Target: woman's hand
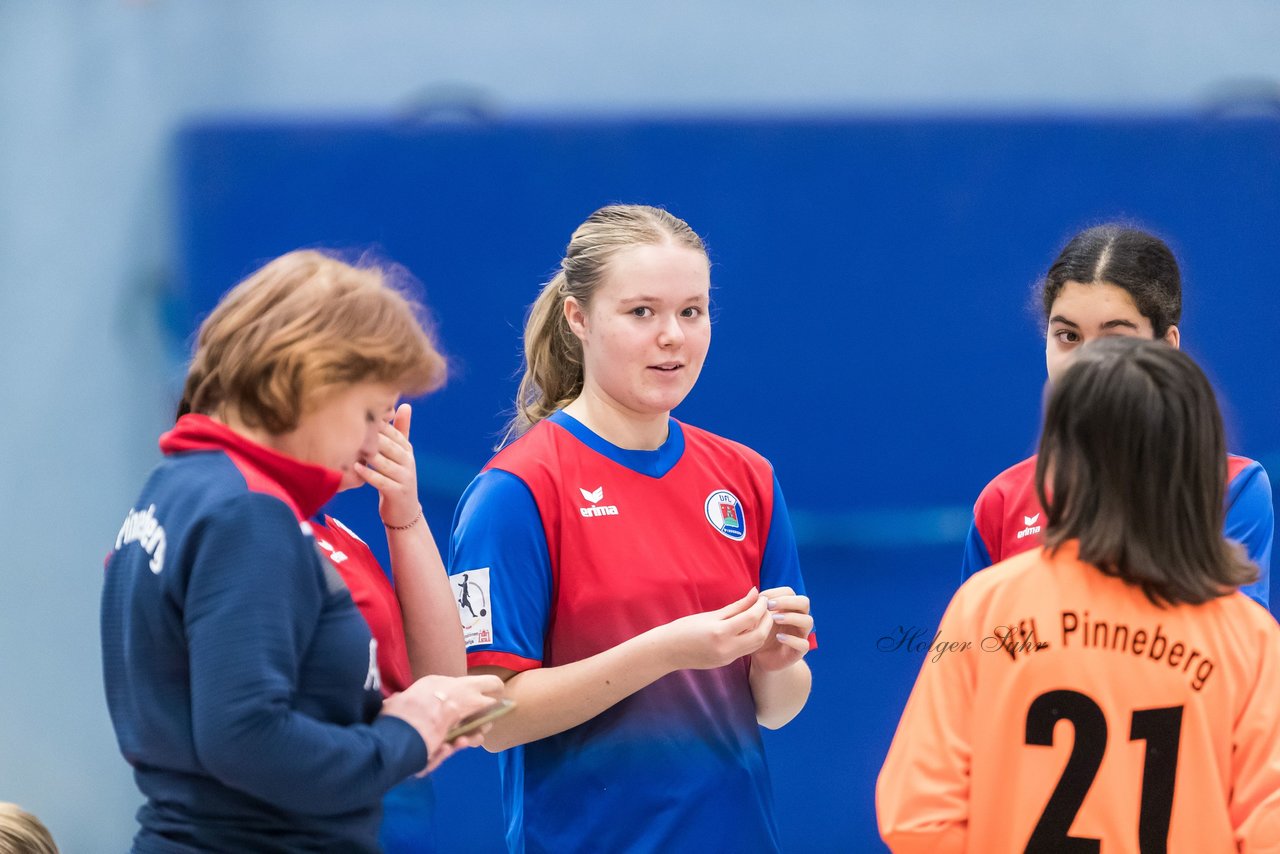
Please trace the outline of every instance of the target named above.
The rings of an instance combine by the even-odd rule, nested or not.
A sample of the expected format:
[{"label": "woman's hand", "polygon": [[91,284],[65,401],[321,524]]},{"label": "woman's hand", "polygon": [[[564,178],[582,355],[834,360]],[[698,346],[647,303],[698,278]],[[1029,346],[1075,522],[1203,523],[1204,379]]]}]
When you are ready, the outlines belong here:
[{"label": "woman's hand", "polygon": [[460,677],[428,676],[417,680],[404,691],[387,697],[383,702],[382,713],[405,720],[420,734],[427,746],[429,762],[422,774],[430,773],[457,750],[481,745],[488,727],[460,737],[451,742],[444,741],[446,734],[464,718],[487,707],[504,695],[504,682],[496,676],[479,675]]},{"label": "woman's hand", "polygon": [[655,630],[661,634],[663,646],[668,652],[671,669],[712,669],[726,665],[744,656],[753,654],[767,642],[775,624],[768,614],[766,597],[753,588],[741,599],[717,610],[690,615],[673,621]]},{"label": "woman's hand", "polygon": [[380,424],[379,448],[376,457],[354,466],[357,474],[379,492],[379,513],[385,525],[395,528],[403,528],[416,522],[421,512],[417,488],[417,472],[413,449],[408,437],[412,415],[411,404],[403,403],[397,407],[392,422]]},{"label": "woman's hand", "polygon": [[810,604],[808,597],[796,594],[791,587],[779,587],[764,591],[759,595],[767,600],[770,624],[773,629],[761,647],[754,652],[752,665],[767,671],[778,671],[790,666],[801,660],[809,650],[809,637],[815,623],[809,612]]}]

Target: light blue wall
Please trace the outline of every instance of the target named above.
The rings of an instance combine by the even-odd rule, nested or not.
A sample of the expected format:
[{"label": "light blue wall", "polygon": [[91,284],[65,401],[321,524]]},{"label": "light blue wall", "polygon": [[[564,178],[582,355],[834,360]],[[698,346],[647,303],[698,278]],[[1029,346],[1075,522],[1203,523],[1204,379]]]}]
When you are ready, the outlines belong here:
[{"label": "light blue wall", "polygon": [[97,637],[99,568],[125,509],[155,458],[154,438],[166,425],[180,372],[161,338],[156,296],[170,264],[166,149],[173,130],[189,117],[227,114],[382,115],[411,109],[421,95],[443,85],[475,89],[500,111],[574,113],[1050,112],[1147,112],[1194,107],[1237,82],[1280,81],[1280,5],[1268,0],[1217,3],[1097,0],[1064,3],[974,2],[654,2],[370,2],[51,2],[0,0],[0,387],[3,466],[0,538],[8,552],[0,583],[0,800],[16,800],[44,817],[67,852],[120,850],[130,837],[138,798],[114,743],[102,698]]}]

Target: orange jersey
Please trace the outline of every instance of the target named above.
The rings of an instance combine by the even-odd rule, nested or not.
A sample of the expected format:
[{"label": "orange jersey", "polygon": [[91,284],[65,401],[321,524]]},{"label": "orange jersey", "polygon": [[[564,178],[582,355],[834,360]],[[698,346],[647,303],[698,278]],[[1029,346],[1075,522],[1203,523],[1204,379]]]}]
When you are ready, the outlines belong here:
[{"label": "orange jersey", "polygon": [[953,597],[906,706],[876,786],[879,833],[894,852],[1101,852],[1280,852],[1280,627],[1265,609],[1238,592],[1195,606],[1156,607],[1139,589],[1079,561],[1074,542],[1050,556],[1044,549],[1023,553],[969,579]]}]

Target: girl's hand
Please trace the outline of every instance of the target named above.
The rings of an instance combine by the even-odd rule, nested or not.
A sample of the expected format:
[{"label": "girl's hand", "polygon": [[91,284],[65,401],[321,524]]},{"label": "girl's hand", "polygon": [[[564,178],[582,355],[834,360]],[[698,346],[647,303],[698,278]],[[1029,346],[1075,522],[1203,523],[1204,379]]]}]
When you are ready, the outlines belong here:
[{"label": "girl's hand", "polygon": [[764,591],[760,595],[767,600],[770,619],[773,629],[765,642],[753,655],[753,667],[759,667],[767,671],[781,670],[801,660],[809,650],[809,636],[814,626],[814,618],[809,614],[810,604],[808,597],[796,594],[791,587],[780,587]]},{"label": "girl's hand", "polygon": [[754,654],[768,639],[768,634],[774,630],[774,623],[769,617],[765,598],[753,587],[745,597],[717,610],[690,615],[673,621],[659,628],[673,669],[712,669],[726,665],[744,656]]}]

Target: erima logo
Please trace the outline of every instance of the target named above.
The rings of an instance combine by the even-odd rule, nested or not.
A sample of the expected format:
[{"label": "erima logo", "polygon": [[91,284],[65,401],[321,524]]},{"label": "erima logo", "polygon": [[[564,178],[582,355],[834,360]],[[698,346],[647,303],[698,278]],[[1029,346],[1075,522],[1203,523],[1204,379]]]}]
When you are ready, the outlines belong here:
[{"label": "erima logo", "polygon": [[1039,519],[1040,514],[1038,513],[1032,516],[1023,516],[1025,527],[1022,531],[1017,533],[1016,538],[1021,539],[1025,537],[1039,533],[1042,527],[1036,524]]},{"label": "erima logo", "polygon": [[343,552],[335,549],[331,543],[321,539],[316,540],[317,545],[327,552],[334,564],[340,564],[348,559],[348,556]]},{"label": "erima logo", "polygon": [[115,547],[118,550],[128,543],[139,542],[150,557],[149,568],[154,574],[158,574],[163,570],[166,542],[166,535],[163,527],[155,518],[156,505],[152,504],[144,511],[130,510],[117,536]]},{"label": "erima logo", "polygon": [[594,506],[579,508],[581,515],[585,518],[600,516],[608,516],[619,515],[618,508],[614,505],[595,506],[603,499],[603,487],[601,486],[590,492],[580,486],[579,490],[584,499]]}]

